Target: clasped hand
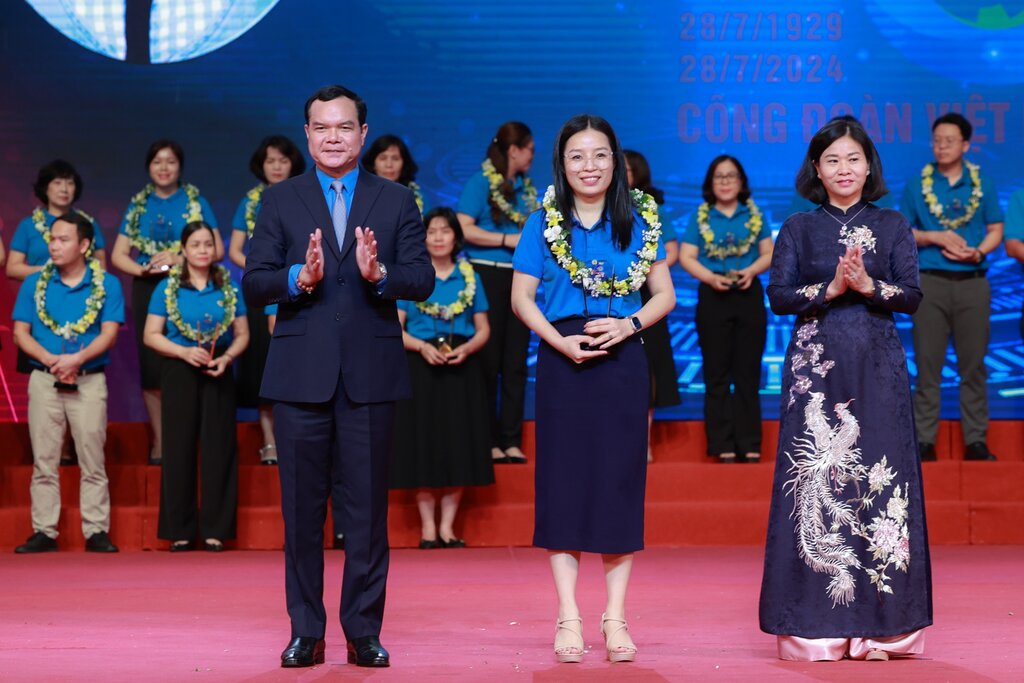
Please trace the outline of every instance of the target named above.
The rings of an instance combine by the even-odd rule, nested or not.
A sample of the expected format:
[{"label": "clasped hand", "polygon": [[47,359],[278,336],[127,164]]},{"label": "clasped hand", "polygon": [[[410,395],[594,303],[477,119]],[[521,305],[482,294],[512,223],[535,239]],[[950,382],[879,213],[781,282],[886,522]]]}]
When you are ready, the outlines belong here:
[{"label": "clasped hand", "polygon": [[[635,331],[629,320],[609,317],[589,320],[584,326],[582,335],[571,335],[563,337],[562,353],[578,364],[591,359],[607,355],[609,348],[631,336]],[[582,348],[585,343],[590,350]]]},{"label": "clasped hand", "polygon": [[826,298],[830,300],[842,295],[849,289],[859,293],[866,297],[871,297],[874,293],[874,280],[867,274],[863,259],[862,247],[847,247],[846,251],[838,260],[834,277],[828,286]]},{"label": "clasped hand", "polygon": [[81,364],[80,355],[76,354],[64,354],[56,355],[48,366],[50,373],[56,377],[59,382],[68,384],[72,384],[76,381]]},{"label": "clasped hand", "polygon": [[429,343],[424,343],[420,348],[420,353],[429,365],[459,365],[463,363],[470,354],[465,344],[460,345],[446,354],[441,352],[438,348]]},{"label": "clasped hand", "polygon": [[214,377],[218,377],[224,373],[230,361],[229,357],[225,355],[215,358],[211,358],[211,353],[208,349],[198,346],[182,346],[179,352],[179,358],[190,365],[202,369],[205,374]]}]

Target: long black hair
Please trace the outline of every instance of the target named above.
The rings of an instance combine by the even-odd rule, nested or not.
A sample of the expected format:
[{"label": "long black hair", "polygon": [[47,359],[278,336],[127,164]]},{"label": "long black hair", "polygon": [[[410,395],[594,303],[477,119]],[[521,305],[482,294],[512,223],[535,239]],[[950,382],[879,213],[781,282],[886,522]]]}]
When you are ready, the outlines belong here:
[{"label": "long black hair", "polygon": [[582,114],[571,118],[564,124],[559,132],[553,155],[553,177],[557,206],[563,217],[563,221],[571,221],[574,209],[573,192],[568,182],[564,164],[564,152],[569,139],[574,135],[585,130],[592,129],[602,133],[608,138],[613,158],[613,170],[611,182],[605,197],[605,213],[609,217],[612,227],[612,242],[619,251],[625,251],[631,242],[633,229],[633,207],[627,180],[626,163],[622,148],[614,131],[606,120],[596,115]]},{"label": "long black hair", "polygon": [[[186,224],[183,229],[180,238],[182,253],[189,237],[200,230],[208,230],[216,246],[216,238],[214,230],[209,224],[202,220],[198,220]],[[222,273],[221,269],[215,267],[211,263],[210,276],[213,282],[215,288],[220,288],[223,286]],[[193,284],[190,280],[190,271],[187,260],[183,258],[183,263],[181,279],[182,285],[195,289]]]},{"label": "long black hair", "polygon": [[[499,174],[504,178],[508,171],[508,151],[510,146],[514,145],[520,148],[526,147],[533,139],[532,133],[529,127],[524,123],[516,121],[507,121],[500,126],[488,146],[486,156],[491,162]],[[498,190],[510,203],[514,203],[515,194],[513,180],[505,178]],[[493,222],[498,224],[507,218],[491,197],[487,195]]]}]

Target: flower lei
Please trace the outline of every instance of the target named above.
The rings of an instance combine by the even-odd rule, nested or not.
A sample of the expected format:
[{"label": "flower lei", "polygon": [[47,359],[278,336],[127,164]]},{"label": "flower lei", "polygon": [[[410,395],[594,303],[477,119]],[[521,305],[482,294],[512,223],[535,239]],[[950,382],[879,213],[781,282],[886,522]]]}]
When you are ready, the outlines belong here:
[{"label": "flower lei", "polygon": [[[32,212],[31,217],[35,229],[40,233],[44,241],[48,246],[52,237],[50,230],[46,223],[44,210],[39,206]],[[95,234],[89,248],[85,255],[86,259],[90,259],[95,251]],[[95,225],[95,219],[85,212],[78,209],[73,209],[76,213],[87,219]]]},{"label": "flower lei", "polygon": [[59,324],[49,313],[46,309],[46,294],[48,285],[57,270],[51,260],[47,261],[40,272],[40,276],[36,284],[34,295],[37,314],[40,321],[55,334],[66,339],[73,335],[80,335],[85,333],[96,321],[103,306],[106,295],[106,290],[104,286],[105,272],[98,259],[88,259],[88,266],[92,273],[91,289],[85,303],[85,312],[79,320],[73,322],[69,321]]},{"label": "flower lei", "polygon": [[247,238],[251,239],[254,231],[257,215],[263,192],[266,188],[266,184],[260,183],[249,191],[246,195],[246,201],[244,217],[247,231]]},{"label": "flower lei", "polygon": [[557,207],[554,186],[549,186],[543,200],[547,227],[544,231],[544,236],[558,265],[568,272],[572,283],[580,285],[593,297],[626,296],[640,289],[643,285],[657,255],[657,247],[662,234],[657,205],[652,196],[637,189],[630,190],[632,202],[648,226],[642,233],[642,246],[636,253],[638,259],[630,264],[625,279],[606,279],[603,273],[594,270],[572,255],[569,239],[570,231],[562,225],[565,219]]},{"label": "flower lei", "polygon": [[[141,236],[140,225],[141,216],[146,212],[146,203],[149,197],[156,189],[154,183],[149,183],[138,193],[132,199],[126,217],[126,226],[125,233],[131,243],[141,254],[152,256],[161,251],[180,251],[180,240],[174,240],[167,242],[160,242]],[[185,183],[184,188],[188,201],[186,213],[182,214],[187,223],[204,219],[199,201],[199,190],[193,185]]]},{"label": "flower lei", "polygon": [[709,258],[721,260],[731,256],[744,256],[756,241],[763,227],[763,217],[760,210],[752,199],[748,199],[745,203],[750,212],[750,217],[745,223],[748,233],[747,237],[736,243],[728,243],[724,245],[716,244],[716,234],[711,230],[709,218],[710,206],[708,202],[702,203],[697,210],[697,224],[699,232],[704,242],[704,251]]},{"label": "flower lei", "polygon": [[520,227],[525,223],[527,216],[538,208],[536,188],[528,177],[524,177],[524,184],[521,198],[526,208],[525,213],[517,210],[513,207],[500,191],[500,187],[504,183],[505,179],[495,168],[491,160],[487,159],[481,164],[482,171],[489,184],[491,201],[510,219]]},{"label": "flower lei", "polygon": [[462,313],[473,304],[476,290],[476,281],[472,265],[465,259],[458,259],[457,267],[465,282],[465,287],[457,296],[455,301],[447,305],[442,305],[435,302],[419,302],[415,305],[419,311],[433,318],[439,318],[443,320],[451,320]]},{"label": "flower lei", "polygon": [[950,219],[943,216],[944,208],[933,191],[935,166],[929,163],[924,166],[921,173],[921,190],[929,210],[938,220],[939,224],[947,230],[956,230],[962,227],[972,220],[980,205],[983,194],[981,186],[980,170],[979,166],[965,160],[965,164],[968,169],[972,188],[970,198],[964,215],[955,219]]},{"label": "flower lei", "polygon": [[410,181],[408,188],[413,192],[414,196],[415,202],[421,214],[424,212],[424,198],[420,187],[415,181]]},{"label": "flower lei", "polygon": [[234,321],[238,298],[237,291],[231,281],[229,272],[222,266],[216,266],[221,275],[223,300],[217,304],[223,307],[224,313],[222,320],[210,331],[200,331],[183,320],[178,303],[178,294],[181,284],[181,277],[182,267],[176,265],[170,269],[166,282],[165,301],[167,312],[167,319],[174,324],[184,337],[198,343],[208,343],[213,342],[225,332]]}]

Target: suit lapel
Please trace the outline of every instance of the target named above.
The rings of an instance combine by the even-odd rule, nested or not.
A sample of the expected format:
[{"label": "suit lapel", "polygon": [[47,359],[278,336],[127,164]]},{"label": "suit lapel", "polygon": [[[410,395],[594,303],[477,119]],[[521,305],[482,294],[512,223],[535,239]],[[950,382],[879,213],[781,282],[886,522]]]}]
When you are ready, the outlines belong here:
[{"label": "suit lapel", "polygon": [[301,176],[297,183],[297,191],[301,199],[313,217],[315,226],[321,229],[323,236],[322,242],[328,245],[334,256],[340,260],[340,251],[333,225],[333,221],[327,206],[323,191],[314,169]]},{"label": "suit lapel", "polygon": [[382,188],[382,183],[378,177],[362,169],[359,175],[348,218],[348,222],[343,244],[341,250],[341,258],[345,257],[354,244],[356,227],[369,227],[373,230],[374,226],[366,226],[367,217]]}]

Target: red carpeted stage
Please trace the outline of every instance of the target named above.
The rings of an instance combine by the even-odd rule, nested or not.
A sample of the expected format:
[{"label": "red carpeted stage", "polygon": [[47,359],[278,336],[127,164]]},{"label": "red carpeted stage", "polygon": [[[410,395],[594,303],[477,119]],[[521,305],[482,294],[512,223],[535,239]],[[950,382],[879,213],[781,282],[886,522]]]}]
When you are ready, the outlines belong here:
[{"label": "red carpeted stage", "polygon": [[[284,606],[282,554],[273,551],[175,554],[133,551],[107,557],[75,552],[30,556],[0,555],[0,574],[4,581],[0,633],[0,681],[265,681],[374,680],[705,681],[786,680],[831,681],[1018,681],[1024,679],[1024,587],[1021,583],[1024,547],[935,547],[933,560],[936,625],[928,630],[925,656],[887,662],[787,663],[776,660],[773,638],[758,631],[757,609],[762,553],[759,547],[650,549],[638,555],[628,601],[631,630],[641,651],[636,663],[611,665],[605,659],[597,624],[603,607],[603,579],[595,557],[584,558],[579,594],[588,651],[582,664],[556,664],[551,651],[556,607],[545,555],[538,549],[397,550],[393,553],[383,640],[393,656],[390,670],[359,669],[345,663],[344,640],[335,616],[328,623],[326,664],[313,669],[281,670],[277,656],[290,636]],[[329,615],[336,615],[343,552],[327,551],[327,602]]]}]

